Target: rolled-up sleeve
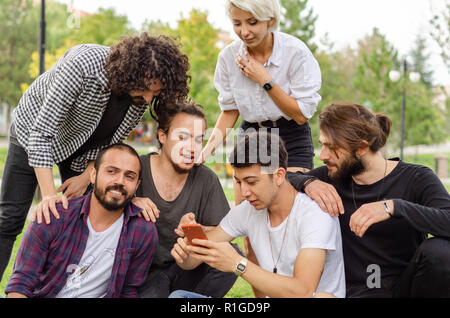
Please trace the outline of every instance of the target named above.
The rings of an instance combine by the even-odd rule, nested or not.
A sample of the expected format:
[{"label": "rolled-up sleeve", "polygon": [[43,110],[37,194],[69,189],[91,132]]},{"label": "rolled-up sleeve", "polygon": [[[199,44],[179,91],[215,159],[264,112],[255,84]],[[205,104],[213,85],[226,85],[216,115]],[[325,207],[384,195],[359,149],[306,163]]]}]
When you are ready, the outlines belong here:
[{"label": "rolled-up sleeve", "polygon": [[299,51],[294,60],[296,60],[295,66],[291,68],[289,72],[291,97],[296,99],[300,110],[305,117],[309,119],[313,116],[317,109],[318,104],[321,100],[321,97],[318,92],[321,87],[321,73],[319,65],[317,61],[309,50],[307,51]]},{"label": "rolled-up sleeve", "polygon": [[218,99],[219,105],[222,111],[225,111],[238,109],[236,104],[230,84],[230,77],[227,63],[225,53],[227,53],[223,51],[219,54],[214,77],[214,84],[219,94]]}]

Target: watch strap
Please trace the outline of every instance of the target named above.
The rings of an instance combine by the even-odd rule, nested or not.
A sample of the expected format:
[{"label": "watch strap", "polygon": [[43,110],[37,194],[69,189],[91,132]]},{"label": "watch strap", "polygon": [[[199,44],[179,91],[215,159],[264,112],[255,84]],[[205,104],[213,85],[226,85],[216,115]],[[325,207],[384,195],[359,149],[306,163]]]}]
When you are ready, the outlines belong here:
[{"label": "watch strap", "polygon": [[235,273],[237,276],[241,276],[245,271],[247,267],[247,263],[248,261],[246,257],[242,258],[240,262],[237,264],[236,268]]}]

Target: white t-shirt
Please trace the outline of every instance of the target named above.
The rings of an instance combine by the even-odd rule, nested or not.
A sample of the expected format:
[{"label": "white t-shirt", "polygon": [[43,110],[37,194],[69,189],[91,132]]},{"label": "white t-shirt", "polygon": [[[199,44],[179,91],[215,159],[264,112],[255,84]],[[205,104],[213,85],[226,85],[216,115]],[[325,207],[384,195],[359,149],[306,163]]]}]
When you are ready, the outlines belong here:
[{"label": "white t-shirt", "polygon": [[72,274],[68,278],[64,287],[56,296],[58,298],[101,298],[106,295],[108,284],[110,280],[117,247],[122,229],[124,218],[124,214],[103,232],[97,232],[93,229],[88,216],[87,221],[89,234],[85,249],[78,265],[74,264],[73,267],[68,269]]},{"label": "white t-shirt", "polygon": [[[294,264],[300,250],[304,248],[315,248],[327,250],[325,266],[316,292],[326,292],[331,293],[337,297],[345,297],[345,276],[339,220],[322,211],[316,202],[303,193],[298,193],[293,204],[289,217],[276,227],[272,228],[268,220],[268,209],[256,210],[247,200],[235,207],[225,216],[220,225],[224,231],[233,237],[248,236],[253,249],[255,253],[260,267],[272,273],[276,261],[281,250],[281,254],[277,266],[277,274],[293,277]],[[284,245],[281,249],[286,224],[288,224]],[[269,239],[269,230],[271,234]],[[271,244],[273,253],[271,251]]]},{"label": "white t-shirt", "polygon": [[[319,65],[309,49],[302,41],[295,37],[281,32],[273,32],[274,40],[273,52],[265,66],[275,83],[279,85],[284,92],[295,99],[303,115],[307,118],[311,118],[314,114],[321,99],[318,92],[321,87],[321,73]],[[214,77],[214,84],[219,93],[218,101],[222,111],[238,109],[241,116],[247,122],[259,122],[267,120],[277,120],[282,117],[292,119],[281,111],[262,87],[241,73],[236,63],[236,54],[238,53],[246,60],[244,52],[246,45],[239,39],[223,49],[219,54]]]}]

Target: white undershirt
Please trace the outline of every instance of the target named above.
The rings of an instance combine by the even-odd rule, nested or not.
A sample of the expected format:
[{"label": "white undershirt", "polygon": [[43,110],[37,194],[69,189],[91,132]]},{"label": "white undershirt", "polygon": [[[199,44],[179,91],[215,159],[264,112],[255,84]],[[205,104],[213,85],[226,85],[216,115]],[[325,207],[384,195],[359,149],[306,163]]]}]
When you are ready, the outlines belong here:
[{"label": "white undershirt", "polygon": [[108,284],[110,280],[113,265],[115,258],[116,249],[118,244],[123,224],[124,218],[123,213],[119,219],[115,221],[112,225],[102,232],[97,232],[93,229],[88,216],[87,221],[89,234],[85,249],[78,265],[75,264],[69,265],[67,271],[72,273],[68,278],[64,287],[56,296],[58,298],[100,298],[106,295]]}]

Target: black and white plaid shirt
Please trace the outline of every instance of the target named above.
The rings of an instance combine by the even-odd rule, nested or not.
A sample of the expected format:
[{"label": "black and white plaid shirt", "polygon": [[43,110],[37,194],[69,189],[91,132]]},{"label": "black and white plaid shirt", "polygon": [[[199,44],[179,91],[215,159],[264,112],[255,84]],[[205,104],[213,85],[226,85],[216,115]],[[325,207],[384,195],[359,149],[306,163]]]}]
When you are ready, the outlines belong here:
[{"label": "black and white plaid shirt", "polygon": [[[22,97],[14,113],[13,123],[15,127],[19,143],[24,147],[28,154],[30,166],[35,167],[51,168],[54,163],[58,163],[66,159],[85,143],[95,130],[107,106],[111,92],[108,87],[108,81],[105,75],[105,60],[110,47],[91,44],[83,44],[72,48],[49,70],[37,78],[31,85]],[[138,123],[146,111],[147,105],[132,105],[129,109],[120,125],[112,137],[111,144],[123,141]],[[72,160],[71,169],[80,172],[84,170],[90,160],[94,160],[101,149],[97,147]]]}]

